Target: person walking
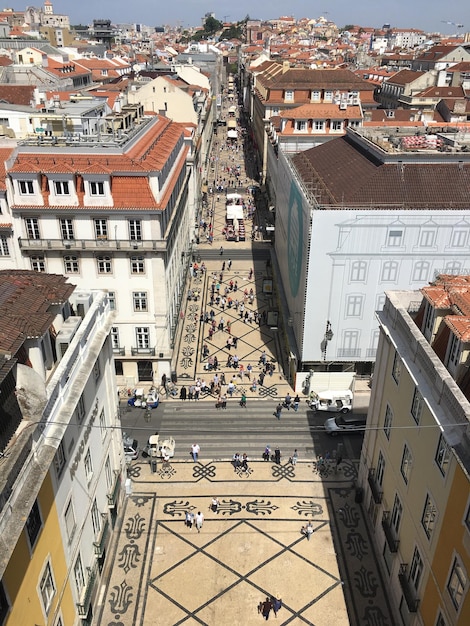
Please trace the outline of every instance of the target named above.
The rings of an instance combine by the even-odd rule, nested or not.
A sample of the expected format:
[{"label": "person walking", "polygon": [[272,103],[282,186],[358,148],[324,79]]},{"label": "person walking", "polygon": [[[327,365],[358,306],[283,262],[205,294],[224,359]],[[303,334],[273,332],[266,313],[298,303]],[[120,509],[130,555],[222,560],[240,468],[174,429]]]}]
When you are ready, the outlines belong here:
[{"label": "person walking", "polygon": [[284,404],[284,405],[289,411],[291,405],[292,399],[289,393],[287,393],[285,397]]},{"label": "person walking", "polygon": [[227,266],[229,271],[231,269],[232,265],[232,260],[230,259],[228,259],[228,264]]},{"label": "person walking", "polygon": [[184,401],[186,400],[187,395],[187,391],[185,386],[182,386],[181,390],[180,391],[180,399]]},{"label": "person walking", "polygon": [[300,399],[298,394],[297,394],[294,399],[293,404],[293,408],[295,412],[297,412],[300,404]]},{"label": "person walking", "polygon": [[218,513],[219,504],[219,500],[215,497],[213,497],[211,503],[210,508],[214,513]]},{"label": "person walking", "polygon": [[220,255],[223,255],[224,251],[224,249],[222,245],[219,250]]},{"label": "person walking", "polygon": [[185,522],[187,527],[191,530],[193,525],[194,519],[194,514],[188,510],[185,515]]},{"label": "person walking", "polygon": [[279,402],[274,413],[274,415],[279,421],[281,417],[282,408],[282,404],[280,403]]},{"label": "person walking", "polygon": [[279,447],[276,447],[274,453],[274,457],[275,463],[279,465],[281,461],[281,453]]},{"label": "person walking", "polygon": [[241,396],[240,405],[242,408],[246,408],[246,406],[247,400],[246,395],[244,391]]},{"label": "person walking", "polygon": [[200,447],[197,443],[193,443],[191,447],[191,452],[193,459],[194,463],[198,461],[198,455],[200,451]]},{"label": "person walking", "polygon": [[261,612],[263,617],[266,621],[269,619],[269,615],[272,608],[272,605],[270,600],[267,596],[266,599],[262,604],[261,608]]},{"label": "person walking", "polygon": [[199,511],[196,516],[195,519],[195,523],[199,534],[203,525],[204,519],[204,518],[203,514]]},{"label": "person walking", "polygon": [[272,606],[275,617],[277,618],[277,614],[278,612],[282,607],[282,600],[280,594],[277,594],[275,598],[274,595],[271,599]]},{"label": "person walking", "polygon": [[298,453],[297,449],[295,449],[293,454],[291,458],[291,462],[294,467],[297,463],[298,457]]}]

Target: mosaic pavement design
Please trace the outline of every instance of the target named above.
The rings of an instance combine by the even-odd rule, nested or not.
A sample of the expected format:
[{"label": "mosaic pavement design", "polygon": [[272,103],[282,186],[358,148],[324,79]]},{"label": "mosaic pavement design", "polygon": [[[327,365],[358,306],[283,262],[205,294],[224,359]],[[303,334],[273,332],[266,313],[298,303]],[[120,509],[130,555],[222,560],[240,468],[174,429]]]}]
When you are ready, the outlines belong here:
[{"label": "mosaic pavement design", "polygon": [[[122,529],[115,549],[114,563],[106,589],[99,623],[106,626],[202,624],[217,626],[226,622],[228,616],[232,624],[255,624],[263,620],[257,611],[258,602],[279,592],[284,600],[277,619],[282,624],[393,626],[391,615],[361,507],[354,502],[354,491],[350,477],[355,475],[354,463],[345,464],[345,474],[328,479],[315,476],[312,462],[299,462],[296,466],[257,461],[250,463],[250,473],[242,476],[227,462],[198,463],[178,462],[159,465],[155,474],[151,474],[147,463],[137,462],[131,466],[133,493],[125,500]],[[205,519],[201,532],[184,524],[186,510],[204,513]],[[301,526],[310,520],[315,532],[309,541],[301,532]],[[216,494],[221,505],[217,514],[209,510],[210,500]],[[348,600],[349,617],[346,610],[344,594]]]}]

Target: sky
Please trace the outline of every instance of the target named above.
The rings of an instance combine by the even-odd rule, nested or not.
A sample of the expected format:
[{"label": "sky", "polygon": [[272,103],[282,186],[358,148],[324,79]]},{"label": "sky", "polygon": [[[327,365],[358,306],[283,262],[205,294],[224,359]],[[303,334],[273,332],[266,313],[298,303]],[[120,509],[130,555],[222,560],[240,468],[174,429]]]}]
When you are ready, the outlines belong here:
[{"label": "sky", "polygon": [[[248,15],[253,19],[271,19],[286,15],[291,15],[298,19],[302,17],[315,18],[323,16],[342,27],[348,24],[356,24],[378,28],[387,23],[394,27],[405,28],[417,28],[429,32],[440,32],[447,35],[470,30],[470,2],[466,0],[394,0],[387,2],[377,2],[377,0],[361,0],[355,3],[348,0],[334,0],[314,2],[310,0],[259,0],[239,0],[235,2],[231,0],[178,0],[174,2],[158,0],[87,0],[73,2],[69,0],[52,0],[54,13],[69,15],[72,24],[89,24],[94,19],[109,19],[114,23],[140,23],[151,26],[171,25],[184,27],[200,25],[205,13],[215,12],[216,19],[236,22],[243,19]],[[464,24],[463,29],[444,22]],[[20,8],[16,3],[15,8],[22,11],[27,6]]]}]

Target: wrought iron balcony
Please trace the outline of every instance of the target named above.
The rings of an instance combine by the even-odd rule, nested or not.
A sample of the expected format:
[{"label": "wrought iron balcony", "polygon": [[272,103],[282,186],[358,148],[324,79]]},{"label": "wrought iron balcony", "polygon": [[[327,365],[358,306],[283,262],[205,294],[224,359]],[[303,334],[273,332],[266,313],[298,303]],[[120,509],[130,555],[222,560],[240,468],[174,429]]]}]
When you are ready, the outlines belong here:
[{"label": "wrought iron balcony", "polygon": [[369,469],[368,476],[368,481],[375,504],[379,504],[382,502],[383,492],[380,486],[376,480],[376,472],[375,468],[373,469]]},{"label": "wrought iron balcony", "polygon": [[408,609],[411,613],[416,613],[418,609],[419,604],[419,600],[416,596],[416,592],[412,582],[409,578],[408,573],[408,564],[401,563],[399,571],[398,576],[399,581]]},{"label": "wrought iron balcony", "polygon": [[45,251],[49,250],[62,251],[73,251],[77,252],[85,250],[90,251],[114,251],[118,250],[137,253],[140,252],[166,252],[167,248],[167,244],[166,240],[127,240],[111,239],[106,237],[102,237],[94,239],[31,239],[19,237],[18,242],[21,249],[33,251]]},{"label": "wrought iron balcony", "polygon": [[77,604],[78,613],[80,617],[86,617],[88,614],[92,594],[97,574],[97,565],[96,563],[91,567],[86,567],[86,577],[85,584],[83,588],[80,596],[80,600]]},{"label": "wrought iron balcony", "polygon": [[125,347],[113,347],[113,353],[116,355],[124,356],[125,354]]},{"label": "wrought iron balcony", "polygon": [[102,524],[100,532],[97,541],[93,543],[95,553],[98,558],[103,556],[104,552],[106,548],[109,534],[109,521],[108,514],[102,514]]},{"label": "wrought iron balcony", "polygon": [[390,521],[390,511],[384,511],[382,517],[382,526],[390,552],[395,553],[398,551],[398,547],[400,542],[396,537]]},{"label": "wrought iron balcony", "polygon": [[121,475],[118,470],[114,470],[115,477],[115,481],[111,492],[107,494],[108,504],[108,508],[113,509],[116,505],[118,499],[119,493],[121,486]]},{"label": "wrought iron balcony", "polygon": [[155,347],[131,347],[131,352],[132,356],[138,355],[142,355],[155,356]]}]

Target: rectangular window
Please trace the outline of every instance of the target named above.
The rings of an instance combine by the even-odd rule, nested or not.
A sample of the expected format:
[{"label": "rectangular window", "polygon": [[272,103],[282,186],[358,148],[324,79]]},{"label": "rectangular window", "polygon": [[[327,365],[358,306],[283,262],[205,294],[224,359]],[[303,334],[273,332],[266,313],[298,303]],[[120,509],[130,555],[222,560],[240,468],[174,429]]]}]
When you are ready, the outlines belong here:
[{"label": "rectangular window", "polygon": [[307,122],[304,120],[297,120],[295,126],[296,130],[300,132],[305,132],[307,129]]},{"label": "rectangular window", "polygon": [[401,230],[390,230],[388,233],[388,246],[393,247],[399,247],[402,245],[403,235],[403,231]]},{"label": "rectangular window", "polygon": [[394,504],[393,507],[390,519],[390,523],[396,534],[398,536],[401,521],[403,512],[403,507],[398,494],[395,494]]},{"label": "rectangular window", "polygon": [[413,585],[415,590],[418,590],[424,568],[424,564],[419,552],[419,550],[415,547],[409,573],[409,580]]},{"label": "rectangular window", "polygon": [[446,360],[445,365],[449,367],[450,366],[455,368],[460,362],[461,344],[460,338],[457,334],[452,334],[450,344],[448,351],[447,359]]},{"label": "rectangular window", "polygon": [[424,403],[424,400],[418,388],[415,388],[411,409],[411,413],[416,423],[419,425]]},{"label": "rectangular window", "polygon": [[74,564],[74,575],[77,592],[78,597],[80,598],[83,589],[85,585],[85,582],[80,552]]},{"label": "rectangular window", "polygon": [[4,235],[0,235],[0,256],[10,256],[9,250],[8,241],[7,237]]},{"label": "rectangular window", "polygon": [[105,472],[107,489],[111,489],[113,485],[112,475],[110,459],[109,456],[106,458],[105,467]]},{"label": "rectangular window", "polygon": [[112,346],[113,350],[117,350],[120,348],[119,329],[118,327],[112,327],[110,333]]},{"label": "rectangular window", "polygon": [[133,292],[133,301],[134,311],[139,312],[143,312],[148,310],[147,299],[147,292]]},{"label": "rectangular window", "polygon": [[324,120],[315,120],[314,123],[314,129],[317,131],[323,131],[324,129],[325,124]]},{"label": "rectangular window", "polygon": [[53,598],[55,594],[55,585],[52,573],[50,562],[48,562],[44,570],[41,578],[39,587],[44,611],[46,615],[49,613],[52,603]]},{"label": "rectangular window", "polygon": [[64,240],[74,240],[74,235],[73,220],[71,219],[60,219],[60,227],[63,241]]},{"label": "rectangular window", "polygon": [[76,523],[74,511],[73,502],[71,498],[65,508],[64,514],[66,530],[69,543],[71,542],[75,533],[76,527]]},{"label": "rectangular window", "polygon": [[96,257],[97,265],[97,269],[99,274],[107,274],[112,273],[112,257],[103,255],[101,256]]},{"label": "rectangular window", "polygon": [[70,195],[69,188],[69,182],[65,181],[54,181],[54,187],[55,195]]},{"label": "rectangular window", "polygon": [[91,516],[93,529],[95,537],[97,536],[100,531],[101,527],[101,518],[96,499],[94,499],[91,511]]},{"label": "rectangular window", "polygon": [[321,98],[321,92],[318,90],[313,90],[311,94],[311,100],[315,102],[319,102]]},{"label": "rectangular window", "polygon": [[350,282],[365,282],[366,278],[367,266],[367,262],[363,261],[354,261],[351,266],[350,278]]},{"label": "rectangular window", "polygon": [[150,346],[149,327],[136,327],[136,334],[137,348],[142,349],[148,349]]},{"label": "rectangular window", "polygon": [[93,369],[93,376],[96,383],[99,380],[101,372],[100,371],[100,366],[99,357],[98,357],[94,364]]},{"label": "rectangular window", "polygon": [[100,425],[102,440],[106,436],[107,428],[105,412],[103,408],[102,410],[99,417],[99,425]]},{"label": "rectangular window", "polygon": [[333,91],[329,90],[325,90],[324,95],[324,101],[327,102],[331,102],[333,99]]},{"label": "rectangular window", "polygon": [[423,247],[430,247],[434,246],[435,241],[436,237],[436,231],[434,230],[423,230],[421,233],[420,242],[420,246]]},{"label": "rectangular window", "polygon": [[401,464],[401,473],[406,484],[408,484],[410,476],[412,463],[412,458],[411,451],[405,443]]},{"label": "rectangular window", "polygon": [[129,220],[129,232],[130,240],[134,241],[138,241],[142,240],[142,235],[141,220],[137,220],[131,219],[133,220]]},{"label": "rectangular window", "polygon": [[145,264],[144,257],[140,255],[141,256],[133,256],[130,258],[131,272],[133,274],[140,274],[145,273]]},{"label": "rectangular window", "polygon": [[331,130],[334,131],[342,131],[343,129],[343,122],[341,121],[336,120],[331,122]]},{"label": "rectangular window", "polygon": [[31,269],[38,272],[45,272],[45,260],[44,256],[39,255],[35,255],[30,257]]},{"label": "rectangular window", "polygon": [[286,90],[285,93],[285,101],[294,101],[294,91],[292,90]]},{"label": "rectangular window", "polygon": [[89,182],[89,187],[90,195],[93,196],[103,196],[105,195],[104,186],[104,182],[100,182],[93,181]]},{"label": "rectangular window", "polygon": [[443,476],[445,476],[447,472],[449,465],[451,457],[451,448],[445,439],[443,434],[441,434],[439,440],[435,460]]},{"label": "rectangular window", "polygon": [[85,473],[87,480],[88,484],[91,480],[93,475],[93,469],[91,453],[90,449],[88,449],[84,458],[84,465]]},{"label": "rectangular window", "polygon": [[79,261],[77,255],[68,255],[64,257],[64,272],[67,274],[75,274],[79,273]]},{"label": "rectangular window", "polygon": [[101,239],[108,239],[107,220],[105,219],[95,219],[94,221],[95,233],[96,238]]},{"label": "rectangular window", "polygon": [[40,234],[39,227],[38,218],[26,218],[25,221],[27,236],[28,239],[32,239],[36,240],[40,239]]},{"label": "rectangular window", "polygon": [[389,405],[387,405],[384,420],[384,432],[388,440],[390,438],[391,431],[393,419],[393,412]]},{"label": "rectangular window", "polygon": [[452,234],[452,241],[451,246],[460,248],[461,247],[465,247],[468,233],[467,230],[455,230]]},{"label": "rectangular window", "polygon": [[31,548],[33,548],[37,540],[39,534],[42,527],[42,521],[39,506],[36,499],[26,521],[25,527]]},{"label": "rectangular window", "polygon": [[363,295],[347,295],[346,316],[349,317],[361,317],[362,313],[363,305]]},{"label": "rectangular window", "polygon": [[76,418],[78,423],[81,423],[85,415],[85,404],[84,399],[82,394],[78,400],[75,412]]},{"label": "rectangular window", "polygon": [[34,185],[32,180],[23,180],[19,181],[19,190],[21,195],[30,195],[34,194]]},{"label": "rectangular window", "polygon": [[447,588],[455,608],[458,609],[461,607],[465,594],[467,582],[467,574],[461,563],[459,558],[455,557],[447,586]]},{"label": "rectangular window", "polygon": [[108,299],[111,311],[112,310],[116,310],[116,299],[115,292],[113,291],[108,291]]},{"label": "rectangular window", "polygon": [[428,538],[430,538],[434,528],[437,515],[437,509],[432,499],[429,494],[427,494],[425,504],[421,521],[424,531]]},{"label": "rectangular window", "polygon": [[6,595],[4,586],[2,581],[0,579],[0,624],[3,625],[10,610],[10,605]]},{"label": "rectangular window", "polygon": [[66,463],[66,458],[63,441],[61,441],[57,449],[54,459],[54,463],[56,475],[59,479],[65,467]]},{"label": "rectangular window", "polygon": [[396,383],[399,384],[402,368],[402,362],[400,357],[398,353],[396,351],[395,353],[394,360],[392,370],[392,376]]},{"label": "rectangular window", "polygon": [[377,298],[376,310],[378,311],[382,311],[384,307],[385,303],[386,297],[385,295],[378,295]]},{"label": "rectangular window", "polygon": [[377,485],[382,486],[385,468],[385,459],[381,451],[379,451],[376,473],[375,477]]}]

